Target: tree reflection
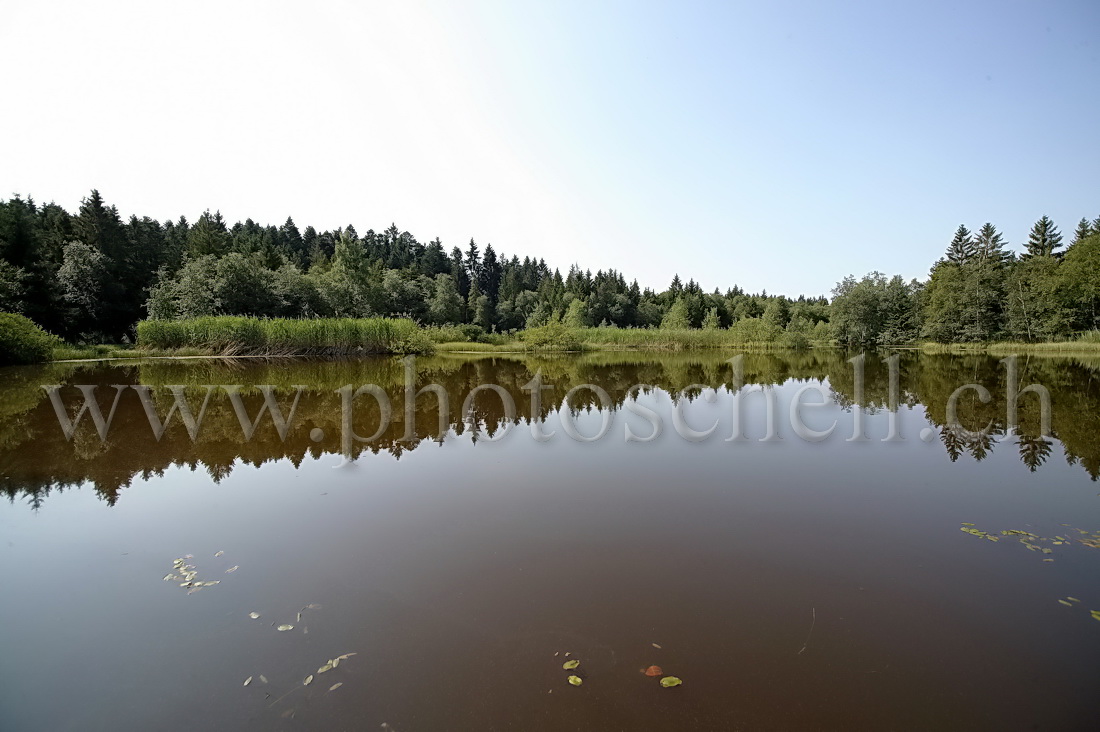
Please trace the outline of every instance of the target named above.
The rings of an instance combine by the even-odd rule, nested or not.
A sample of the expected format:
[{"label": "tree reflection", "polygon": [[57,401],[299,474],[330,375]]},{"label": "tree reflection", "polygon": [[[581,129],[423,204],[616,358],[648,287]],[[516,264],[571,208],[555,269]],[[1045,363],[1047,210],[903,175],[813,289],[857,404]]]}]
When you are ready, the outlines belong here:
[{"label": "tree reflection", "polygon": [[[22,495],[36,508],[52,492],[89,482],[112,505],[135,477],[150,478],[178,466],[203,471],[217,483],[241,464],[255,466],[277,460],[290,460],[294,465],[340,451],[341,403],[336,390],[345,385],[378,384],[390,399],[393,419],[375,442],[353,444],[352,458],[367,453],[386,453],[398,459],[406,452],[460,436],[494,438],[509,424],[516,427],[542,420],[561,406],[575,415],[602,408],[600,396],[591,388],[575,390],[563,404],[564,394],[578,384],[592,384],[610,396],[610,410],[619,410],[635,385],[645,384],[691,402],[705,389],[734,388],[730,354],[706,352],[655,354],[615,352],[555,357],[439,355],[416,363],[415,388],[438,383],[449,395],[451,408],[441,432],[436,397],[427,393],[415,401],[410,429],[405,423],[404,364],[398,359],[314,362],[154,361],[111,366],[65,365],[5,370],[0,393],[0,487],[12,500]],[[922,406],[952,463],[967,455],[980,462],[989,456],[1007,431],[1005,366],[993,357],[898,354],[896,392],[892,397],[886,354],[867,354],[862,389],[857,385],[850,352],[824,350],[811,352],[746,354],[742,361],[745,384],[777,385],[789,382],[826,382],[839,407],[873,412]],[[192,405],[200,405],[207,384],[242,384],[242,401],[253,418],[265,403],[256,385],[273,384],[280,404],[289,409],[296,385],[307,385],[291,431],[283,441],[266,415],[251,440],[244,439],[239,419],[223,393],[211,400],[197,441],[192,441],[177,415],[158,442],[136,392],[129,389],[121,399],[106,442],[100,440],[86,415],[71,441],[66,440],[42,384],[97,384],[102,405],[109,407],[113,384],[146,384],[162,420],[172,405],[171,385],[182,385]],[[1069,358],[1030,358],[1019,361],[1019,384],[1040,383],[1052,392],[1051,436],[1059,442],[1068,463],[1078,465],[1095,481],[1100,472],[1100,384],[1095,363]],[[1026,394],[1019,399],[1016,438],[1019,459],[1033,472],[1047,463],[1056,442],[1042,435],[1039,398]],[[378,429],[382,414],[375,400],[364,397],[355,402],[353,426],[357,434],[370,435]],[[984,404],[971,389],[957,400],[958,425],[949,424],[946,407],[952,394],[963,384],[984,384],[993,398]],[[516,406],[510,419],[500,395],[486,389],[474,395],[470,414],[460,414],[463,401],[482,384],[498,384]],[[552,388],[534,408],[527,386],[538,373]],[[75,388],[62,391],[71,416],[82,399]]]}]

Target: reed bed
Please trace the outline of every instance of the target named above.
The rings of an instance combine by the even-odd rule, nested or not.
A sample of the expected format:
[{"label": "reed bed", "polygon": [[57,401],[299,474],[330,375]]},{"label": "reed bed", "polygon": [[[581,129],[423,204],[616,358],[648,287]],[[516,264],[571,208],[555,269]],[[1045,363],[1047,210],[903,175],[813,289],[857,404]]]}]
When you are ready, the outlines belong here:
[{"label": "reed bed", "polygon": [[266,319],[231,316],[212,316],[181,320],[147,320],[139,323],[137,329],[137,344],[139,349],[173,350],[200,349],[218,355],[325,356],[346,355],[431,353],[434,345],[416,323],[410,319],[371,318]]}]

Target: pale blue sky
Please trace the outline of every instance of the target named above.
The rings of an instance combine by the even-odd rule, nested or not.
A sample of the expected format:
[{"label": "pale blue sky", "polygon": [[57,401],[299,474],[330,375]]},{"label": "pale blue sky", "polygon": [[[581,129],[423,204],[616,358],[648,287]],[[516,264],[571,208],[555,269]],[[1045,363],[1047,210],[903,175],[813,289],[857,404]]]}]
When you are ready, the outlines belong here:
[{"label": "pale blue sky", "polygon": [[0,34],[0,64],[25,70],[29,88],[0,131],[27,142],[0,167],[0,193],[21,192],[72,207],[94,185],[124,212],[167,218],[219,207],[227,217],[280,222],[290,213],[301,226],[381,228],[394,221],[423,240],[439,235],[448,247],[474,238],[506,252],[542,256],[555,266],[615,267],[644,284],[663,289],[674,271],[710,289],[738,284],[752,291],[823,294],[845,275],[876,270],[923,278],[959,223],[994,222],[1018,248],[1035,218],[1048,213],[1069,237],[1079,217],[1100,217],[1100,6],[1099,2],[845,3],[423,2],[309,4],[297,10],[242,6],[56,5],[17,9]]}]

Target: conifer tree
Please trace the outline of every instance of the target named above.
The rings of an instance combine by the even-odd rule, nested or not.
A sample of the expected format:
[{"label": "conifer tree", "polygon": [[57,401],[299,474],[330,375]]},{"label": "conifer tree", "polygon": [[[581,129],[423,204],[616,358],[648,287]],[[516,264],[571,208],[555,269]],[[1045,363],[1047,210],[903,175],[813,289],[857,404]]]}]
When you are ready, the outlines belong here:
[{"label": "conifer tree", "polygon": [[971,259],[975,254],[975,245],[974,240],[970,232],[965,225],[960,224],[947,250],[946,255],[947,261],[956,264],[961,264]]},{"label": "conifer tree", "polygon": [[1088,219],[1083,217],[1078,223],[1070,246],[1076,245],[1076,244],[1092,235],[1094,232]]},{"label": "conifer tree", "polygon": [[1048,216],[1044,215],[1032,227],[1026,247],[1026,251],[1022,258],[1028,258],[1040,256],[1053,256],[1055,252],[1062,244],[1062,236],[1054,223]]}]

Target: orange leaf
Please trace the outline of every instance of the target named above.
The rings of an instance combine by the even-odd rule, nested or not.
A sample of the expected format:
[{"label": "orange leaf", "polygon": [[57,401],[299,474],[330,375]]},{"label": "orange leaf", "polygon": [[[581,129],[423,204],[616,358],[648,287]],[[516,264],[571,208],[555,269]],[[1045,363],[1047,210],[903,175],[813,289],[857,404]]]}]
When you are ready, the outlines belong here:
[{"label": "orange leaf", "polygon": [[663,673],[662,669],[659,666],[653,665],[644,670],[645,675],[652,677],[661,676]]}]

